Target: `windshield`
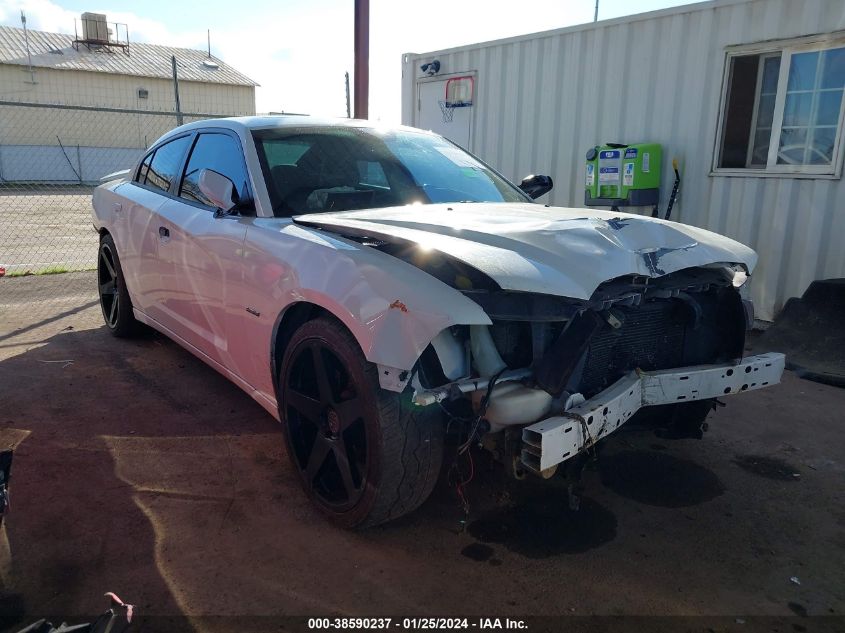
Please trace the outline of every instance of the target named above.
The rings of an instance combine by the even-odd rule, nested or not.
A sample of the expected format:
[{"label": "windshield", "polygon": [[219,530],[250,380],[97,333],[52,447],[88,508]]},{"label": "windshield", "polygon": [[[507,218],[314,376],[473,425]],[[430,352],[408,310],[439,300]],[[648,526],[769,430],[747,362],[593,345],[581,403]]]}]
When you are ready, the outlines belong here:
[{"label": "windshield", "polygon": [[421,132],[344,127],[303,127],[290,129],[254,130],[253,135],[275,215],[286,216],[309,213],[419,204],[458,202],[523,202],[530,201],[521,191],[474,157],[442,137]]}]

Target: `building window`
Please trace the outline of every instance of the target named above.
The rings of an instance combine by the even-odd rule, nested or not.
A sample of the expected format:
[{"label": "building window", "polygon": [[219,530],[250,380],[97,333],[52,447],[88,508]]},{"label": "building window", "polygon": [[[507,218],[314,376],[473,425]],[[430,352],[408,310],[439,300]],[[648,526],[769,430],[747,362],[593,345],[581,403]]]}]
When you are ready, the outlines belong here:
[{"label": "building window", "polygon": [[845,79],[845,41],[840,40],[835,44],[809,44],[782,45],[773,50],[757,52],[731,52],[728,56],[727,80],[715,170],[755,170],[760,173],[832,175],[837,170],[842,139]]}]

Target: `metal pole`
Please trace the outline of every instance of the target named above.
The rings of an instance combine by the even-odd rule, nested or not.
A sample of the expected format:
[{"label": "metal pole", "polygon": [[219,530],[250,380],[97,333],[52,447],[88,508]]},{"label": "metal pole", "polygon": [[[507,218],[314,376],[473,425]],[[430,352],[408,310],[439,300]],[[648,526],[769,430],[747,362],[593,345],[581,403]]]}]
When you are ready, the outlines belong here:
[{"label": "metal pole", "polygon": [[24,32],[25,38],[25,45],[27,54],[28,62],[28,68],[30,75],[30,79],[31,83],[35,83],[34,74],[31,59],[31,55],[28,38],[28,32],[26,24],[26,18],[25,14],[23,10],[21,10],[21,21]]},{"label": "metal pole", "polygon": [[211,59],[210,37],[210,30],[209,28],[207,32],[208,34],[208,58]]},{"label": "metal pole", "polygon": [[76,147],[78,175],[79,184],[82,185],[83,183],[82,169],[81,160],[81,152],[79,143]]},{"label": "metal pole", "polygon": [[349,74],[347,71],[345,74],[346,105],[346,110],[347,118],[351,118],[350,93],[350,85]]},{"label": "metal pole", "polygon": [[596,0],[595,4],[594,21],[595,22],[597,22],[598,18],[599,4],[599,0]]},{"label": "metal pole", "polygon": [[369,72],[369,0],[355,0],[354,5],[354,114],[356,119],[368,119]]},{"label": "metal pole", "polygon": [[180,127],[183,123],[183,116],[181,110],[178,81],[176,58],[172,55],[171,59],[172,63],[172,73],[174,88],[177,123]]}]

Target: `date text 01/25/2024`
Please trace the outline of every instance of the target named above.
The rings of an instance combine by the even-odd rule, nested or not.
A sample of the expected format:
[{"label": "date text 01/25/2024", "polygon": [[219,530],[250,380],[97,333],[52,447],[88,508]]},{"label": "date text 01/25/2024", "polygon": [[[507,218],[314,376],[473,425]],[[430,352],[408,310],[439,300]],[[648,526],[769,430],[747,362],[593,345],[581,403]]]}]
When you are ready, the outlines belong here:
[{"label": "date text 01/25/2024", "polygon": [[308,628],[312,630],[356,630],[365,629],[380,630],[396,629],[403,630],[504,630],[527,630],[528,626],[524,620],[507,618],[452,618],[419,617],[411,618],[308,618]]}]

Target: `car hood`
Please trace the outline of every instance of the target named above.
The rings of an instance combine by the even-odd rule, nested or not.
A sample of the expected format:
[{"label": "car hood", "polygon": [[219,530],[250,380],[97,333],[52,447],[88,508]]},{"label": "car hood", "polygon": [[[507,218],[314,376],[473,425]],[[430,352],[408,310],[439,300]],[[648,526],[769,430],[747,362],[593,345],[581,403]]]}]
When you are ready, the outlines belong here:
[{"label": "car hood", "polygon": [[506,290],[543,293],[587,300],[603,281],[630,274],[658,277],[681,269],[718,263],[741,264],[751,273],[757,258],[754,251],[738,242],[700,228],[638,215],[594,210],[541,206],[537,204],[481,203],[455,203],[384,208],[360,211],[330,212],[297,216],[294,222],[344,235],[417,243],[421,248],[449,255],[485,273]]}]

